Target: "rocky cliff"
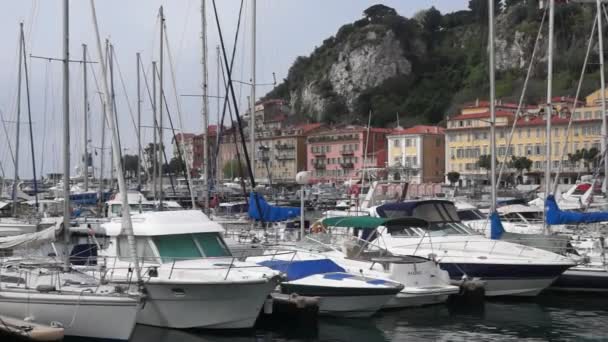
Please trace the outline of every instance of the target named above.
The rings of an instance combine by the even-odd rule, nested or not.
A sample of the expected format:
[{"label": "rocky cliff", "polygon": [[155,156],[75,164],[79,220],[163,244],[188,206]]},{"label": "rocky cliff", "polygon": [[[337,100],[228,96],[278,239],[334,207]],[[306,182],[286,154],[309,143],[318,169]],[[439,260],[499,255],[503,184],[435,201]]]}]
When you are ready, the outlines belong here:
[{"label": "rocky cliff", "polygon": [[[436,123],[457,109],[459,103],[485,97],[488,91],[487,72],[487,22],[485,0],[471,0],[468,10],[443,15],[433,8],[420,12],[410,19],[398,15],[394,9],[381,5],[372,6],[363,13],[363,18],[353,23],[344,25],[334,36],[327,39],[307,57],[298,57],[290,69],[287,78],[266,96],[283,98],[288,100],[294,112],[316,120],[346,122],[363,121],[370,109],[374,114],[373,119],[375,125],[391,125],[399,115],[402,124],[417,123]],[[497,96],[504,98],[518,98],[544,12],[538,6],[535,0],[509,0],[497,15],[496,36]],[[556,12],[556,57],[555,94],[573,95],[581,68],[586,44],[593,20],[593,6],[568,4],[559,6]],[[546,45],[546,28],[541,35],[534,69],[534,77],[526,94],[530,103],[542,98],[545,77]],[[597,68],[592,65],[588,70],[588,76],[583,91],[588,92],[597,86]]]}]

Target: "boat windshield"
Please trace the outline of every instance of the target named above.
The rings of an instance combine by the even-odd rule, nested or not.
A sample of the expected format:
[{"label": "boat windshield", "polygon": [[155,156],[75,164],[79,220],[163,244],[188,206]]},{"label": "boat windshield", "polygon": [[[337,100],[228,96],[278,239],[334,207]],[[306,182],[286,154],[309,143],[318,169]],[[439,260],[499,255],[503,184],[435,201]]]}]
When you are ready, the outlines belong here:
[{"label": "boat windshield", "polygon": [[457,212],[458,216],[461,221],[471,221],[485,219],[484,215],[478,210],[476,209],[469,209],[465,210],[460,210]]},{"label": "boat windshield", "polygon": [[180,234],[154,236],[152,239],[156,247],[163,262],[171,262],[175,260],[190,259],[195,259],[209,257],[222,257],[231,256],[230,251],[221,237],[218,232],[212,232],[208,233]]}]

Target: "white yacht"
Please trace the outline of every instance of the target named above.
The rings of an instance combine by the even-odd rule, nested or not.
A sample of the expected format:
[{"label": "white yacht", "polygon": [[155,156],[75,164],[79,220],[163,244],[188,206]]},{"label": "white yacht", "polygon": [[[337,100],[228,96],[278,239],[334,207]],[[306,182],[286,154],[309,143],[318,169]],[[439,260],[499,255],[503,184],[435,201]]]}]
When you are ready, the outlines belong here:
[{"label": "white yacht", "polygon": [[[198,328],[219,329],[252,328],[265,300],[279,282],[279,272],[252,263],[240,262],[232,256],[221,235],[224,230],[218,223],[212,221],[202,212],[194,210],[148,212],[132,215],[133,229],[141,262],[142,275],[146,294],[145,304],[138,315],[137,323],[172,328]],[[115,219],[102,225],[102,229],[109,238],[109,243],[104,245],[99,252],[100,257],[114,271],[99,275],[104,279],[119,284],[127,284],[136,277],[132,274],[132,261],[129,257],[127,237],[122,234],[120,219]],[[96,267],[103,272],[103,264]]]},{"label": "white yacht", "polygon": [[410,227],[399,224],[398,220],[385,223],[385,227],[379,230],[380,237],[376,241],[382,240],[391,253],[399,255],[414,255],[432,258],[440,263],[442,268],[448,272],[453,281],[460,281],[463,277],[472,278],[479,278],[486,282],[486,296],[510,295],[525,296],[534,296],[547,287],[566,270],[575,264],[572,260],[557,254],[540,249],[498,240],[491,240],[476,232],[462,223],[452,202],[443,200],[424,200],[385,204],[373,208],[373,214],[386,218],[414,217],[423,219],[430,224],[426,227]]}]

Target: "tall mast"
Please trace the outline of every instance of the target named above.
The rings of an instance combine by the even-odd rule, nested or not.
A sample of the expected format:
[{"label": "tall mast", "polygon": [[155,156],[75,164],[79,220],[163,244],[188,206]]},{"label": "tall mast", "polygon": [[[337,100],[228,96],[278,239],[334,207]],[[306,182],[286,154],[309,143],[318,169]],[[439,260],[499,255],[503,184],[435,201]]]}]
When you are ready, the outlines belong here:
[{"label": "tall mast", "polygon": [[[109,61],[110,93],[111,99],[110,103],[112,107],[110,111],[114,116],[115,110],[114,112],[115,98],[114,80],[113,57],[113,47],[106,39],[107,47],[108,47],[107,52]],[[111,164],[110,173],[110,188],[114,189],[115,168],[119,165],[115,163],[115,157],[114,159],[115,150],[111,148],[111,154],[112,156],[110,160]],[[120,157],[120,147],[118,151]]]},{"label": "tall mast", "polygon": [[205,0],[201,0],[201,18],[202,32],[201,36],[202,42],[202,86],[203,96],[202,101],[203,137],[203,168],[202,172],[203,182],[203,209],[206,213],[209,207],[208,180],[208,163],[209,159],[208,152],[208,122],[209,124],[208,115],[208,62],[207,39],[206,7]]},{"label": "tall mast", "polygon": [[160,6],[160,51],[159,74],[159,85],[160,89],[159,94],[159,138],[160,142],[159,155],[160,166],[158,172],[159,170],[159,210],[162,210],[163,206],[163,164],[164,166],[163,159],[164,144],[163,137],[163,70],[163,52],[164,22],[165,20],[163,12],[163,6]]},{"label": "tall mast", "polygon": [[546,118],[546,156],[545,179],[545,197],[550,194],[551,164],[551,128],[552,106],[552,77],[553,72],[554,26],[554,0],[549,0],[549,23],[548,46],[547,87],[547,103],[545,112]]},{"label": "tall mast", "polygon": [[490,95],[490,159],[491,166],[490,170],[491,184],[491,213],[495,213],[496,207],[496,144],[495,140],[496,134],[496,122],[495,99],[495,36],[494,27],[495,29],[494,20],[494,0],[488,0],[489,16],[489,61]]},{"label": "tall mast", "polygon": [[157,187],[158,183],[157,180],[158,156],[157,152],[158,148],[157,133],[158,133],[157,116],[157,102],[156,93],[157,95],[156,86],[156,80],[157,76],[156,69],[156,61],[152,61],[152,79],[153,97],[153,101],[152,105],[153,109],[153,156],[152,160],[153,166],[153,196],[155,201],[158,197],[158,192]]},{"label": "tall mast", "polygon": [[604,59],[603,36],[602,11],[601,0],[596,0],[597,7],[598,41],[600,69],[601,93],[602,122],[601,133],[601,155],[604,160],[604,181],[602,185],[602,190],[605,194],[607,189],[608,169],[608,163],[606,159],[606,136],[607,132],[606,121],[606,111],[605,80]]},{"label": "tall mast", "polygon": [[105,101],[102,101],[102,109],[103,109],[101,121],[101,133],[100,164],[99,187],[98,197],[100,213],[103,207],[104,191],[104,170],[105,148],[105,139],[106,119],[105,117],[106,105]]},{"label": "tall mast", "polygon": [[[133,261],[135,272],[138,282],[141,282],[141,273],[137,255],[137,249],[133,232],[130,212],[130,208],[128,204],[128,197],[125,179],[124,177],[119,148],[119,142],[118,133],[116,129],[117,122],[115,120],[114,107],[111,103],[104,107],[105,118],[109,122],[112,134],[112,146],[114,159],[116,164],[119,169],[118,176],[118,184],[122,205],[121,204],[122,214],[122,231],[127,237],[129,248]],[[107,71],[104,60],[94,4],[94,0],[90,0],[92,15],[94,23],[99,60],[102,67],[102,77],[104,88],[104,97],[105,101],[112,100],[109,96],[109,89],[107,77]],[[66,4],[68,0],[64,0]],[[67,66],[67,58],[66,63]]]},{"label": "tall mast", "polygon": [[21,101],[22,70],[23,48],[21,42],[23,39],[23,23],[20,23],[20,32],[19,55],[18,79],[17,102],[16,134],[15,154],[14,161],[14,179],[12,191],[12,198],[13,206],[12,210],[13,216],[17,216],[17,191],[19,175],[19,154],[20,132]]},{"label": "tall mast", "polygon": [[84,148],[83,163],[84,191],[87,192],[88,190],[88,126],[88,98],[87,75],[87,45],[82,43],[83,53],[83,75],[84,97],[84,104],[83,137]]},{"label": "tall mast", "polygon": [[256,166],[256,160],[255,137],[255,117],[256,79],[256,10],[256,0],[252,0],[252,33],[251,40],[252,38],[251,63],[251,71],[252,75],[251,80],[250,111],[250,117],[251,131],[250,135],[251,143],[250,151],[251,155],[251,165],[252,171],[255,178]]},{"label": "tall mast", "polygon": [[63,76],[63,156],[64,160],[63,171],[63,179],[64,177],[63,188],[64,204],[63,219],[64,251],[65,263],[64,268],[69,270],[69,249],[70,227],[70,175],[70,160],[69,103],[69,0],[64,0],[63,3]]},{"label": "tall mast", "polygon": [[137,139],[138,149],[137,172],[137,179],[138,189],[141,189],[141,156],[142,158],[141,150],[142,152],[141,145],[141,105],[140,70],[140,52],[136,53],[137,77]]},{"label": "tall mast", "polygon": [[[30,138],[30,149],[32,165],[33,179],[34,190],[35,204],[37,210],[39,206],[38,199],[38,191],[37,178],[35,157],[35,153],[33,133],[32,123],[31,108],[30,91],[28,69],[27,62],[27,58],[23,58],[23,67],[25,75],[26,96],[28,113],[29,132]],[[22,38],[21,43],[22,47],[23,55],[26,56],[26,51],[25,40],[23,32],[23,26],[21,25]]]},{"label": "tall mast", "polygon": [[[217,77],[216,81],[217,107],[216,109],[217,113],[217,123],[218,127],[216,133],[216,150],[219,151],[220,138],[220,133],[224,130],[219,128],[223,126],[223,122],[220,122],[221,116],[220,112],[221,96],[220,97],[221,90],[220,88],[221,68],[220,46],[216,44],[217,64]],[[221,175],[222,171],[219,156],[213,156],[216,158],[215,169],[215,181],[218,186],[220,184],[220,180],[223,175]],[[232,165],[232,162],[229,164]]]}]

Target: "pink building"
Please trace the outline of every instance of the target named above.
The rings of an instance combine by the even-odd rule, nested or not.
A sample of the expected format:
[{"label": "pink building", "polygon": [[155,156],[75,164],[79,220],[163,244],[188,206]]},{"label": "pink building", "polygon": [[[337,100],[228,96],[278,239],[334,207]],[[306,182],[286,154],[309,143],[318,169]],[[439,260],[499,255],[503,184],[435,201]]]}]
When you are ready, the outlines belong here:
[{"label": "pink building", "polygon": [[369,131],[369,141],[367,137],[368,129],[362,126],[344,126],[342,127],[326,128],[309,135],[307,141],[307,170],[311,171],[313,182],[341,182],[361,176],[360,172],[364,167],[371,168],[385,168],[387,155],[386,148],[386,135],[392,130],[372,127]]}]

